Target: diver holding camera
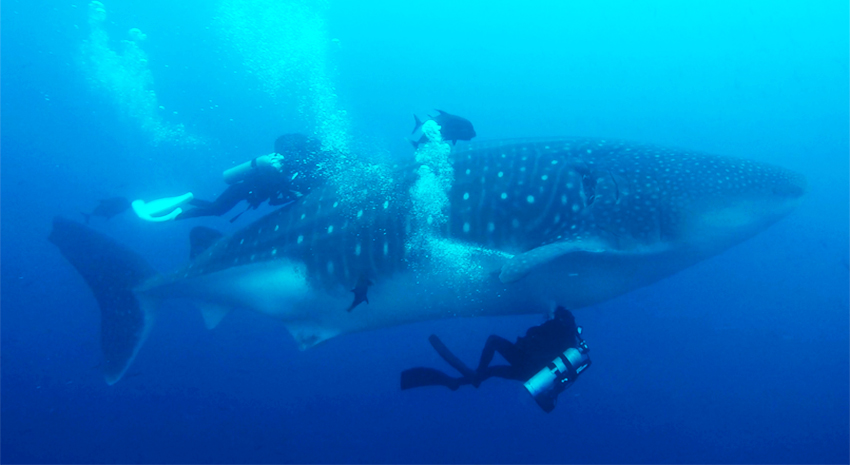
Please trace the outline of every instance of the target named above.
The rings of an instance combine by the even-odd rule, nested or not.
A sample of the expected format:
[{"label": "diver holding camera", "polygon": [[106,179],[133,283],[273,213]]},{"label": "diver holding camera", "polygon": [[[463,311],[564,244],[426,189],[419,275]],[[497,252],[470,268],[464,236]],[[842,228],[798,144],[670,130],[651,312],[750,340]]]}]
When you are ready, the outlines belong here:
[{"label": "diver holding camera", "polygon": [[[454,378],[436,369],[421,367],[405,370],[401,375],[401,390],[426,386],[445,386],[453,390],[468,384],[478,387],[481,382],[491,377],[497,377],[524,382],[524,386],[541,408],[548,413],[554,409],[558,395],[572,385],[583,371],[590,366],[587,343],[581,338],[581,328],[577,326],[571,311],[558,306],[552,319],[530,329],[514,343],[496,335],[491,335],[484,346],[477,369],[473,371],[449,351],[434,334],[428,340],[446,362],[461,373],[461,378]],[[489,365],[497,351],[510,365]]]}]

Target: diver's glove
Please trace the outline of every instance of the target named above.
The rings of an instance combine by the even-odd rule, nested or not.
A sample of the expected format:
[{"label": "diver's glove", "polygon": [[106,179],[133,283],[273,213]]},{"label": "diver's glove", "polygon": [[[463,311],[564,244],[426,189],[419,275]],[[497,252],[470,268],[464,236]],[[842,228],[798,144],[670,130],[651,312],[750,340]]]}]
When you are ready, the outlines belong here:
[{"label": "diver's glove", "polygon": [[193,194],[189,192],[183,195],[155,200],[147,203],[142,200],[136,200],[131,203],[133,209],[139,218],[147,221],[156,222],[163,222],[172,220],[183,212],[181,205],[193,199]]}]

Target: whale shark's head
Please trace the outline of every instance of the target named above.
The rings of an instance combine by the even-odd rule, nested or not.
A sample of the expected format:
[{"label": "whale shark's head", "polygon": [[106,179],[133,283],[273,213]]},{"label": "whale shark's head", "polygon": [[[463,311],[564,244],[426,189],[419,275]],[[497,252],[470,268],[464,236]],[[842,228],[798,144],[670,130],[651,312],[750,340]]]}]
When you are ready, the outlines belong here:
[{"label": "whale shark's head", "polygon": [[760,232],[789,213],[798,204],[805,191],[805,180],[796,173],[763,163],[640,144],[592,139],[552,139],[468,144],[454,153],[455,179],[451,195],[452,214],[449,236],[516,254],[501,270],[499,277],[504,283],[536,282],[530,295],[541,296],[576,309],[649,283],[717,253]]},{"label": "whale shark's head", "polygon": [[594,241],[610,249],[656,248],[660,244],[693,244],[703,242],[724,247],[757,233],[791,211],[805,192],[805,182],[801,175],[768,164],[640,144],[592,139],[552,139],[540,141],[482,142],[463,146],[454,154],[455,178],[451,198],[453,217],[450,235],[519,252],[550,243]]},{"label": "whale shark's head", "polygon": [[723,247],[736,243],[758,233],[788,214],[798,206],[806,191],[806,182],[803,176],[795,172],[772,165],[739,159],[703,156],[699,157],[690,156],[678,169],[683,183],[687,182],[687,194],[674,196],[670,199],[669,208],[680,213],[681,220],[679,233],[691,243],[712,244],[712,248]]}]

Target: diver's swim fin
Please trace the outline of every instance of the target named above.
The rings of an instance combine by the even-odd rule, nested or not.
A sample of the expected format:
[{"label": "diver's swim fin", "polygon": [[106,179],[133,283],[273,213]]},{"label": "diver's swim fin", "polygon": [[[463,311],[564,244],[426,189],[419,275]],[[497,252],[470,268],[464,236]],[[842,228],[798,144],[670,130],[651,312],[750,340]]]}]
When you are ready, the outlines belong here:
[{"label": "diver's swim fin", "polygon": [[476,378],[476,373],[466,365],[449,350],[436,335],[429,336],[429,341],[434,348],[443,359],[465,377],[471,380]]},{"label": "diver's swim fin", "polygon": [[184,211],[180,205],[190,202],[193,198],[193,194],[189,192],[184,195],[159,199],[150,202],[146,202],[140,199],[136,200],[131,203],[132,208],[141,219],[153,222],[161,222],[173,220]]},{"label": "diver's swim fin", "polygon": [[425,367],[417,367],[406,370],[401,373],[401,389],[404,390],[418,387],[431,386],[444,386],[454,391],[458,389],[461,384],[464,384],[461,379],[453,378],[446,374],[438,370]]}]

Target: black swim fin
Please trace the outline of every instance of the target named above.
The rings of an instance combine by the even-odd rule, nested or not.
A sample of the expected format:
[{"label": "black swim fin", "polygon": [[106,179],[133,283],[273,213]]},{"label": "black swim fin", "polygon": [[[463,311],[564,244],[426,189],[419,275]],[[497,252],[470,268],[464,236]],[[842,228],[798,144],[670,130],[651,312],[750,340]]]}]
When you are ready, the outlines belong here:
[{"label": "black swim fin", "polygon": [[463,377],[471,380],[476,378],[476,373],[465,364],[448,349],[436,335],[429,336],[429,341],[434,348],[443,359],[450,365],[463,375]]},{"label": "black swim fin", "polygon": [[446,374],[438,370],[425,367],[417,367],[406,370],[401,373],[401,389],[404,390],[418,387],[433,386],[445,386],[452,390],[457,390],[462,383],[462,379],[453,378]]}]

